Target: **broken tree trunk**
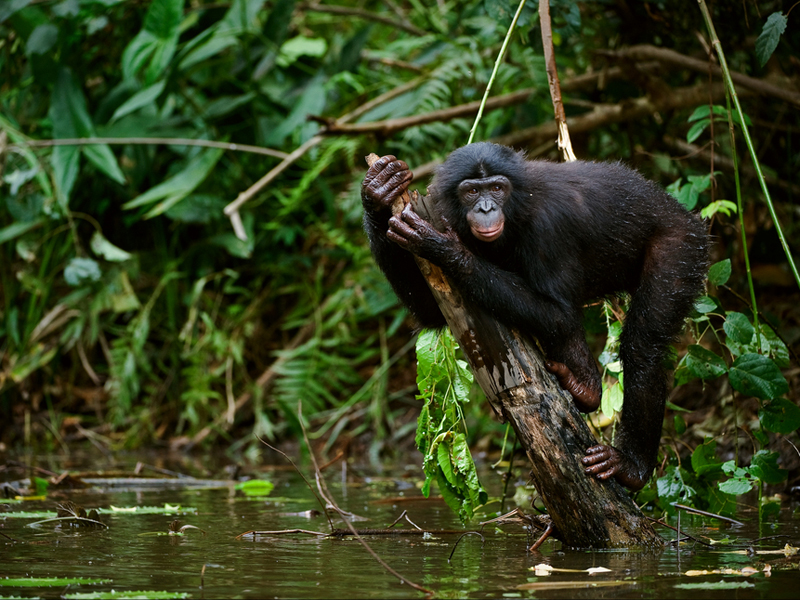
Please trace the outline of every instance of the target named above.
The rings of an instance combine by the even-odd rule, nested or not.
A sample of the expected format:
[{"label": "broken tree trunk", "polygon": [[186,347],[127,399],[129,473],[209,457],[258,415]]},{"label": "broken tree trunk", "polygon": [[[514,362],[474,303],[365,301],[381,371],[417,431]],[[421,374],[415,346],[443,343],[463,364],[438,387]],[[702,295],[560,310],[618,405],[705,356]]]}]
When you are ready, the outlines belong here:
[{"label": "broken tree trunk", "polygon": [[[544,368],[542,355],[535,342],[497,321],[478,307],[472,306],[447,282],[440,269],[427,261],[418,259],[418,264],[467,360],[495,412],[512,426],[531,463],[531,478],[548,511],[556,537],[568,546],[602,548],[639,546],[654,547],[663,545],[662,540],[623,488],[614,480],[600,481],[585,474],[581,460],[586,448],[597,444],[569,394],[562,390],[554,376]],[[396,212],[411,200],[417,213],[436,226],[440,226],[438,216],[428,197],[413,193],[404,195],[394,208]],[[372,153],[366,160],[370,165],[379,157]]]}]

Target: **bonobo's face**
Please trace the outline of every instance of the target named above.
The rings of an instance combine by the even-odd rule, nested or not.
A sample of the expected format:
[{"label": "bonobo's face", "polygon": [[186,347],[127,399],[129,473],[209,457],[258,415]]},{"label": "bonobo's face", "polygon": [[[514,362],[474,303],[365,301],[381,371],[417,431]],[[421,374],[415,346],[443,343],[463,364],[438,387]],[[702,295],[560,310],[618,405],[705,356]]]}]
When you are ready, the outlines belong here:
[{"label": "bonobo's face", "polygon": [[467,220],[474,236],[478,239],[485,242],[491,242],[500,237],[504,228],[504,219],[503,208],[504,204],[511,194],[511,184],[507,177],[500,175],[495,175],[478,179],[467,179],[461,182],[458,187],[458,193],[459,199],[467,210]]}]

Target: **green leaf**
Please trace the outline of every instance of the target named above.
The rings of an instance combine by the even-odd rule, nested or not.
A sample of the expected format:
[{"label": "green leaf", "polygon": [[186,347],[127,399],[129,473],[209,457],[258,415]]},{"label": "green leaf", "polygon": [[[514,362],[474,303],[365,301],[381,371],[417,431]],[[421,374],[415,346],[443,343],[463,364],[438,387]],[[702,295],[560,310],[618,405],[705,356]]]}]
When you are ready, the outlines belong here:
[{"label": "green leaf", "polygon": [[0,586],[9,587],[55,587],[53,586],[63,587],[73,585],[88,585],[109,583],[112,581],[107,579],[76,577],[69,578],[67,577],[31,577],[29,578],[0,578]]},{"label": "green leaf", "polygon": [[286,68],[295,62],[302,56],[309,56],[317,58],[324,56],[327,51],[327,41],[323,38],[309,38],[302,36],[298,36],[289,40],[282,45],[277,60],[277,65],[283,68]]},{"label": "green leaf", "polygon": [[770,452],[766,450],[759,450],[753,457],[751,461],[751,466],[749,470],[755,477],[767,484],[774,485],[781,483],[787,479],[788,472],[777,465],[778,454],[775,452]]},{"label": "green leaf", "polygon": [[622,386],[618,380],[610,386],[603,389],[601,400],[601,409],[604,415],[611,417],[616,413],[621,411],[623,404],[624,395]]},{"label": "green leaf", "polygon": [[701,296],[695,303],[694,307],[697,312],[704,314],[712,312],[718,308],[717,302],[712,298],[708,296]]},{"label": "green leaf", "polygon": [[710,475],[721,472],[722,463],[715,457],[716,443],[713,439],[706,439],[703,444],[699,445],[692,454],[691,461],[693,470],[697,476]]},{"label": "green leaf", "polygon": [[691,374],[703,380],[716,378],[726,373],[728,369],[723,358],[712,351],[705,348],[699,345],[690,345],[687,350],[687,355],[684,364]]},{"label": "green leaf", "polygon": [[222,155],[222,149],[213,148],[202,152],[193,158],[183,170],[132,200],[123,205],[123,209],[131,209],[150,204],[159,200],[163,200],[146,214],[146,218],[150,218],[164,212],[179,202],[201,184]]},{"label": "green leaf", "polygon": [[675,587],[679,589],[694,590],[725,590],[749,588],[754,588],[756,584],[745,581],[729,581],[721,580],[717,582],[710,582],[688,583],[677,584]]},{"label": "green leaf", "polygon": [[728,216],[737,212],[738,208],[736,204],[727,200],[717,200],[712,202],[701,210],[700,215],[703,219],[709,219],[713,217],[718,213]]},{"label": "green leaf", "polygon": [[274,484],[270,481],[258,479],[253,479],[239,483],[234,488],[241,491],[248,496],[267,496],[274,490]]},{"label": "green leaf", "polygon": [[45,23],[37,26],[31,33],[25,45],[25,53],[29,56],[37,54],[40,55],[45,54],[50,51],[57,41],[59,32],[58,27],[51,23]]},{"label": "green leaf", "polygon": [[67,283],[73,287],[78,286],[85,282],[93,282],[99,280],[101,276],[101,271],[97,262],[93,259],[76,257],[70,260],[64,271],[64,276]]},{"label": "green leaf", "polygon": [[769,431],[782,434],[789,434],[800,428],[800,407],[788,400],[783,398],[776,398],[765,404],[759,411],[759,419],[762,426]]},{"label": "green leaf", "polygon": [[[82,91],[75,81],[70,70],[62,68],[58,72],[48,115],[53,123],[54,138],[95,137],[94,125],[88,113],[85,99]],[[112,152],[107,144],[96,144],[79,147],[58,146],[54,149],[51,159],[53,164],[59,191],[63,196],[62,205],[66,206],[66,202],[78,172],[78,153],[82,152],[95,166],[113,180],[121,184],[125,184],[125,179]]]},{"label": "green leaf", "polygon": [[3,22],[16,12],[26,7],[33,0],[4,0],[4,2],[0,3],[0,23]]},{"label": "green leaf", "polygon": [[170,219],[186,223],[193,223],[206,224],[219,219],[224,216],[223,210],[227,203],[227,201],[217,196],[206,194],[191,194],[178,203],[167,210],[165,214]]},{"label": "green leaf", "polygon": [[43,220],[41,219],[37,219],[32,221],[12,223],[12,224],[4,228],[0,229],[0,245],[18,237],[42,224]]},{"label": "green leaf", "polygon": [[128,260],[134,256],[129,253],[110,243],[99,231],[95,231],[91,239],[90,246],[92,250],[96,255],[100,256],[106,260],[113,262],[120,262]]},{"label": "green leaf", "polygon": [[756,56],[762,68],[772,55],[777,47],[781,36],[787,27],[788,17],[784,15],[779,11],[771,14],[765,23],[761,33],[757,39],[755,47]]},{"label": "green leaf", "polygon": [[750,321],[744,314],[736,312],[727,312],[726,319],[723,328],[728,337],[740,344],[745,345],[752,343],[755,334],[755,330]]},{"label": "green leaf", "polygon": [[729,258],[716,263],[709,268],[708,277],[709,283],[717,286],[724,285],[729,280],[731,273],[731,262]]},{"label": "green leaf", "polygon": [[755,483],[755,481],[738,478],[732,478],[718,484],[718,489],[725,494],[739,495],[747,493],[752,489]]},{"label": "green leaf", "polygon": [[451,460],[450,447],[447,441],[443,441],[438,444],[437,451],[437,459],[438,465],[447,482],[452,486],[456,488],[457,479],[453,469],[453,465]]},{"label": "green leaf", "polygon": [[145,84],[149,85],[156,81],[169,64],[176,50],[180,25],[182,19],[184,0],[153,0],[146,15],[144,27],[128,45],[125,49],[122,56],[122,71],[125,79],[132,79],[149,62],[145,75]]},{"label": "green leaf", "polygon": [[691,143],[695,141],[709,125],[711,121],[710,119],[702,119],[693,124],[688,131],[686,136],[687,142]]},{"label": "green leaf", "polygon": [[139,91],[117,108],[110,121],[116,120],[154,102],[163,91],[167,82],[163,80]]},{"label": "green leaf", "polygon": [[761,399],[772,399],[788,392],[789,388],[786,380],[775,363],[766,356],[753,353],[746,353],[736,359],[730,368],[728,375],[732,387],[744,395],[757,397]]}]

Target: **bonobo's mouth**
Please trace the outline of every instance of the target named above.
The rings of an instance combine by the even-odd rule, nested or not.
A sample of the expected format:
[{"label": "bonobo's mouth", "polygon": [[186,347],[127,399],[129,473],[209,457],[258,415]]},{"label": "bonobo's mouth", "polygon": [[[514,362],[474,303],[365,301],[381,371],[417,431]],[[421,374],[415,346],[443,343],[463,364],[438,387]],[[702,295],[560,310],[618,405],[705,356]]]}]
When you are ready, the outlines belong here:
[{"label": "bonobo's mouth", "polygon": [[493,241],[499,237],[502,233],[504,228],[502,224],[496,228],[488,229],[481,229],[473,227],[472,230],[473,235],[480,240],[485,242],[489,242]]}]

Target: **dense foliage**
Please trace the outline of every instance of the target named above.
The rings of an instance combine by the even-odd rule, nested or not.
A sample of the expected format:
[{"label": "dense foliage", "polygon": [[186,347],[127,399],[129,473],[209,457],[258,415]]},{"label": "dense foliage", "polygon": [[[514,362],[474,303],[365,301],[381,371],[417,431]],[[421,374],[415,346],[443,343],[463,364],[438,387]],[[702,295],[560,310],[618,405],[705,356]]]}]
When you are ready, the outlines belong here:
[{"label": "dense foliage", "polygon": [[[193,0],[8,0],[0,5],[0,439],[5,445],[34,444],[50,449],[80,438],[115,448],[162,442],[182,447],[226,439],[233,449],[250,445],[253,433],[275,440],[295,437],[303,418],[325,450],[360,439],[376,459],[387,446],[410,443],[419,411],[411,325],[371,260],[361,228],[359,185],[367,152],[393,153],[415,167],[423,187],[432,163],[466,141],[476,108],[446,111],[481,98],[516,2],[471,0],[438,3],[347,1],[324,5],[283,0],[234,0],[217,4]],[[778,483],[776,458],[797,477],[799,460],[781,440],[800,425],[790,353],[800,334],[797,291],[774,227],[780,221],[789,247],[797,245],[795,199],[798,192],[797,32],[790,4],[777,1],[711,2],[714,22],[731,68],[771,87],[736,84],[746,117],[729,110],[719,78],[714,73],[696,0],[630,2],[552,0],[554,42],[573,140],[579,158],[624,160],[665,185],[689,207],[704,210],[716,242],[709,294],[698,303],[693,338],[681,341],[667,437],[671,441],[657,487],[664,508],[678,498],[722,509],[731,499],[703,486],[730,474],[729,481]],[[528,2],[493,87],[496,97],[528,89],[487,108],[476,136],[528,148],[531,155],[557,159],[536,3]],[[446,455],[496,429],[480,402],[469,407],[470,435],[465,437],[453,405],[426,406],[423,414],[440,419],[427,443],[426,471],[454,464]],[[610,417],[622,398],[614,350],[617,304],[587,310],[587,322],[599,353],[609,327],[612,334],[601,361],[610,379],[603,406]],[[738,136],[738,165],[727,123],[748,127],[777,209],[772,219]],[[657,56],[654,49],[701,61],[701,66]],[[483,492],[477,483],[463,493],[478,504]],[[248,190],[273,168],[268,184]]]}]

